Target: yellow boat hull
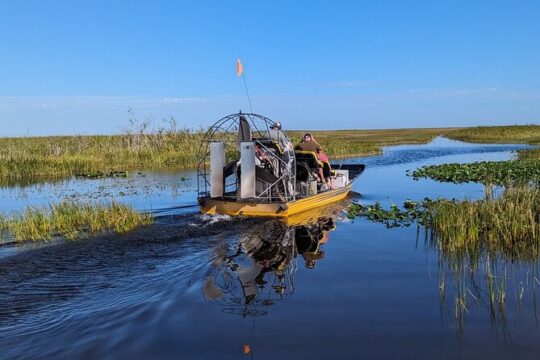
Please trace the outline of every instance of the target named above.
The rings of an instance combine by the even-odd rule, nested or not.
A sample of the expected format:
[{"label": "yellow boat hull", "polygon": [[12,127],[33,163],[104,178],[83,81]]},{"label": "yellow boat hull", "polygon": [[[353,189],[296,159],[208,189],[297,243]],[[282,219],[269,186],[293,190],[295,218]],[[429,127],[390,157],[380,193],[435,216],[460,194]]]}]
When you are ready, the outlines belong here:
[{"label": "yellow boat hull", "polygon": [[265,204],[236,201],[228,201],[220,199],[214,199],[207,197],[198,199],[201,213],[213,215],[217,214],[234,216],[238,215],[260,217],[287,217],[336,202],[340,201],[346,198],[351,189],[352,185],[350,183],[348,186],[338,189],[325,191],[325,192],[290,202],[278,202]]}]

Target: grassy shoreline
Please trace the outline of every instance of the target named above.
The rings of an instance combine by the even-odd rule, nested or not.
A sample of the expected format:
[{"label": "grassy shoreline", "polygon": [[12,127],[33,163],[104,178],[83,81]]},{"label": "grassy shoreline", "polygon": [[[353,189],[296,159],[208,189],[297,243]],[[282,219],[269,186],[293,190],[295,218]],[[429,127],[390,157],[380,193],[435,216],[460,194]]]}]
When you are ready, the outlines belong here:
[{"label": "grassy shoreline", "polygon": [[[540,257],[540,170],[539,148],[520,150],[517,160],[499,161],[488,161],[469,163],[449,163],[425,166],[406,173],[415,179],[428,178],[439,182],[462,183],[473,182],[483,184],[486,198],[473,201],[440,198],[436,200],[425,199],[421,202],[406,201],[402,210],[395,204],[388,210],[382,208],[379,203],[367,207],[354,203],[349,209],[349,216],[353,218],[357,216],[376,222],[382,223],[389,227],[408,226],[415,222],[430,231],[439,249],[451,253],[461,252],[465,254],[477,256],[484,250],[494,253],[502,253],[510,257],[517,256],[523,258],[530,257],[535,259]],[[540,126],[517,126],[500,128],[486,127],[456,130],[448,135],[461,140],[480,142],[513,142],[536,143],[540,137]],[[494,197],[493,184],[502,187],[503,193]],[[496,141],[501,139],[501,134],[505,134],[504,141]]]},{"label": "grassy shoreline", "polygon": [[[173,127],[169,129],[160,129],[149,132],[145,130],[134,131],[121,135],[99,136],[62,136],[40,137],[0,138],[0,179],[13,182],[50,177],[62,177],[99,172],[139,169],[188,169],[197,167],[197,154],[205,133],[200,131],[178,130]],[[331,157],[366,156],[380,154],[383,146],[406,144],[418,144],[430,142],[434,137],[448,133],[454,129],[435,129],[426,129],[316,131],[312,132]],[[290,131],[292,142],[298,142],[304,131]]]},{"label": "grassy shoreline", "polygon": [[536,259],[540,256],[540,189],[528,186],[508,187],[499,197],[489,197],[478,200],[451,200],[440,198],[435,200],[425,199],[421,202],[407,200],[401,208],[394,204],[388,209],[383,209],[378,202],[373,205],[365,206],[356,203],[349,206],[348,213],[349,218],[360,217],[383,224],[388,228],[409,226],[415,223],[422,226],[430,233],[438,248],[445,253],[460,253],[478,257],[485,249],[490,253],[500,253],[505,255],[509,258]]},{"label": "grassy shoreline", "polygon": [[[168,127],[149,130],[148,124],[139,124],[119,135],[90,135],[6,138],[0,138],[0,181],[13,183],[36,180],[42,178],[64,177],[99,172],[109,172],[139,169],[194,169],[197,165],[197,154],[204,135],[204,131],[178,130],[174,124]],[[482,127],[470,128],[438,128],[367,130],[312,131],[295,130],[287,132],[293,143],[297,143],[305,132],[311,132],[331,158],[379,155],[384,146],[427,143],[437,136],[444,136],[452,139],[473,142],[512,143],[540,144],[540,126],[530,125],[524,126]],[[540,150],[527,150],[520,153],[521,157],[536,158],[540,157]]]},{"label": "grassy shoreline", "polygon": [[443,136],[459,128],[420,128],[416,129],[408,128],[402,129],[364,130],[336,130],[320,131],[298,130],[286,132],[293,143],[297,143],[301,140],[304,133],[311,133],[322,146],[331,158],[339,158],[357,156],[368,156],[377,155],[382,153],[382,147],[386,146],[416,144],[426,144],[438,136]]},{"label": "grassy shoreline", "polygon": [[508,126],[482,126],[458,129],[447,134],[447,136],[452,139],[476,143],[486,142],[487,143],[518,143],[540,145],[540,125],[512,125]]},{"label": "grassy shoreline", "polygon": [[87,202],[84,203],[65,201],[55,204],[51,204],[47,207],[28,207],[24,210],[5,215],[0,215],[0,231],[4,237],[11,237],[18,241],[31,241],[50,240],[57,236],[69,239],[77,239],[100,233],[107,232],[117,234],[127,232],[152,223],[153,219],[152,215],[140,213],[131,207],[114,201],[108,204]]}]

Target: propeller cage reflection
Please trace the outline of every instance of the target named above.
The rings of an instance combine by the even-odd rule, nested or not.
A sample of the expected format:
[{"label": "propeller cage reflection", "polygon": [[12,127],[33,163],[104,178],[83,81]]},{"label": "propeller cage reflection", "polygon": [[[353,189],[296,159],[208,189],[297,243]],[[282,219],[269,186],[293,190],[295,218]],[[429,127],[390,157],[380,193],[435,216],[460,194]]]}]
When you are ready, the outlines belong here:
[{"label": "propeller cage reflection", "polygon": [[[209,272],[205,278],[202,291],[205,299],[223,306],[223,312],[247,316],[261,316],[267,313],[267,307],[290,297],[295,291],[294,277],[299,266],[304,266],[308,269],[316,268],[316,263],[324,257],[324,252],[320,247],[328,240],[329,232],[335,228],[335,221],[333,217],[322,216],[306,224],[296,225],[290,225],[286,222],[281,220],[268,220],[251,227],[234,242],[224,242],[215,249],[215,257]],[[298,266],[299,261],[304,264]]]}]

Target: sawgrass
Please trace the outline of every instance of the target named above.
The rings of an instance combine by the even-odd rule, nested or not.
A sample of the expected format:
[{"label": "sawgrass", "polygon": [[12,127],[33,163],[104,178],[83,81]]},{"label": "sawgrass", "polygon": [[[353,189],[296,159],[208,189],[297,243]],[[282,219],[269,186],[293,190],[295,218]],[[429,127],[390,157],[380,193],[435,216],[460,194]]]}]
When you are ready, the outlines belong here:
[{"label": "sawgrass", "polygon": [[33,179],[45,176],[70,176],[78,174],[86,174],[101,171],[123,170],[137,168],[154,168],[158,167],[175,168],[187,168],[196,166],[197,153],[202,137],[202,133],[186,130],[168,133],[134,134],[107,136],[69,136],[47,137],[5,138],[0,139],[0,178],[7,180],[20,180]]},{"label": "sawgrass", "polygon": [[18,241],[27,241],[50,240],[57,235],[69,239],[77,239],[101,232],[123,233],[153,222],[153,217],[148,214],[143,214],[126,205],[114,201],[109,204],[97,203],[81,203],[65,201],[57,204],[52,204],[47,207],[29,207],[22,211],[0,216],[0,228],[4,235],[12,236]]},{"label": "sawgrass", "polygon": [[536,159],[540,160],[540,149],[527,149],[525,150],[520,150],[518,154],[518,158],[521,160],[532,159]]},{"label": "sawgrass", "polygon": [[430,227],[439,246],[444,252],[454,252],[463,251],[473,255],[481,253],[484,249],[491,253],[496,252],[502,253],[511,258],[530,258],[537,259],[540,254],[540,189],[527,187],[508,188],[500,197],[475,201],[439,201],[432,211]]},{"label": "sawgrass", "polygon": [[530,258],[537,259],[540,255],[540,189],[528,186],[508,187],[500,196],[495,198],[491,197],[474,201],[464,201],[441,199],[434,200],[426,199],[422,202],[406,201],[402,210],[396,205],[392,205],[390,210],[383,209],[378,203],[370,206],[363,206],[359,204],[353,204],[348,208],[349,217],[363,217],[371,221],[382,223],[389,227],[409,226],[413,223],[417,223],[429,230],[439,249],[447,253],[456,253],[461,252],[477,257],[486,250],[491,253],[496,252],[503,253],[511,258]]},{"label": "sawgrass", "polygon": [[437,136],[442,136],[450,133],[456,130],[455,128],[426,128],[422,129],[397,129],[375,130],[344,130],[318,131],[300,130],[286,132],[294,144],[299,143],[305,133],[311,133],[317,141],[331,158],[357,156],[367,156],[381,154],[383,146],[401,145],[408,144],[424,144],[429,142]]},{"label": "sawgrass", "polygon": [[[175,169],[197,168],[198,162],[198,151],[204,136],[204,131],[179,130],[173,122],[162,128],[150,129],[150,124],[132,122],[131,127],[121,135],[101,136],[63,136],[41,137],[0,138],[0,184],[34,183],[43,178],[59,178],[76,175],[87,177],[99,172],[108,173],[133,169],[154,169],[158,168]],[[355,130],[314,132],[316,139],[320,142],[331,157],[360,156],[373,155],[381,152],[381,146],[401,144],[426,143],[436,136],[446,133],[450,129],[400,129],[398,130]],[[290,134],[294,143],[298,143],[303,132],[293,130]]]},{"label": "sawgrass", "polygon": [[[0,138],[0,182],[4,184],[35,182],[44,177],[51,178],[90,174],[99,172],[108,173],[119,170],[164,168],[169,169],[183,169],[196,168],[198,161],[198,151],[205,132],[201,130],[178,129],[173,119],[163,127],[151,128],[150,122],[139,122],[132,120],[129,127],[121,135],[99,136],[62,136],[38,137]],[[376,130],[349,130],[319,131],[299,130],[287,132],[293,143],[298,143],[305,132],[311,132],[331,158],[378,155],[384,146],[427,143],[437,136],[441,136],[473,142],[509,142],[540,143],[540,126],[529,126],[483,127],[462,129],[454,128],[400,129]],[[522,156],[533,156],[533,152]]]},{"label": "sawgrass", "polygon": [[483,126],[459,129],[448,133],[447,137],[458,140],[479,143],[517,143],[540,144],[540,125],[514,125],[510,126]]}]

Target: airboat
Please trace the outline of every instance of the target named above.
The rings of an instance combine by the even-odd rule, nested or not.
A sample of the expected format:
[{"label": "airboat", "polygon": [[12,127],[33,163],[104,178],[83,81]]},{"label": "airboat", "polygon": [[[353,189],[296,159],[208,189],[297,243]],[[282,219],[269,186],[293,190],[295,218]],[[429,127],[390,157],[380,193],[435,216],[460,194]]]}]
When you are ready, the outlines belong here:
[{"label": "airboat", "polygon": [[[364,164],[333,164],[321,160],[316,152],[295,150],[290,140],[277,123],[261,115],[238,112],[224,117],[216,122],[205,134],[198,153],[198,202],[202,213],[214,215],[218,214],[235,216],[239,215],[261,217],[286,217],[345,199],[351,190],[353,182],[361,175],[365,168]],[[329,188],[318,179],[319,168],[322,168],[325,179],[331,179]]]}]

